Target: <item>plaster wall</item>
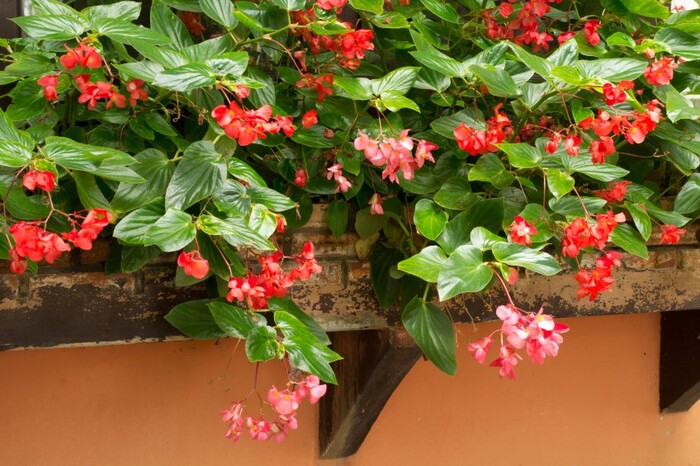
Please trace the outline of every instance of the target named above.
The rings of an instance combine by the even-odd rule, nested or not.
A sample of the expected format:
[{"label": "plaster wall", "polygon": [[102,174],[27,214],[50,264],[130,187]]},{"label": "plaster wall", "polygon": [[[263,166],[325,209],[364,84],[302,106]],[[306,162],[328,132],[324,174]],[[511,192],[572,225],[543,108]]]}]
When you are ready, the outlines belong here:
[{"label": "plaster wall", "polygon": [[[495,329],[494,324],[460,325],[459,371],[455,377],[444,376],[426,362],[419,361],[391,398],[359,452],[348,460],[319,462],[315,426],[317,411],[306,404],[299,418],[300,429],[283,444],[260,444],[244,439],[234,447],[223,438],[225,428],[216,415],[232,400],[248,395],[255,369],[246,362],[243,348],[232,342],[179,342],[0,352],[0,465],[197,465],[226,464],[345,465],[349,466],[410,465],[700,465],[700,406],[684,414],[660,415],[657,410],[659,315],[649,314],[563,320],[572,327],[558,357],[541,367],[522,361],[516,382],[498,380],[495,369],[480,366],[468,358],[465,339],[477,339]],[[281,364],[268,364],[261,367],[258,379],[260,388],[284,382],[284,370]]]}]

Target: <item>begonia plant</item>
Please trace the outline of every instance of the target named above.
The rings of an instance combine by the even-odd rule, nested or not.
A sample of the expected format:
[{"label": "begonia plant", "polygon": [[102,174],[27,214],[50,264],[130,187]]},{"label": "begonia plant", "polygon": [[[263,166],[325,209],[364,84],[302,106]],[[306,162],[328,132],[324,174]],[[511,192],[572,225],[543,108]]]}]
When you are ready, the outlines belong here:
[{"label": "begonia plant", "polygon": [[[456,372],[456,337],[452,320],[436,303],[502,286],[508,299],[494,311],[502,323],[499,336],[468,342],[467,349],[484,364],[495,341],[499,348],[489,363],[510,379],[523,353],[537,364],[557,354],[567,327],[540,310],[522,310],[507,291],[523,269],[542,275],[558,274],[564,262],[575,271],[579,300],[614,290],[615,270],[623,264],[620,250],[645,258],[654,227],[661,229],[660,243],[675,244],[700,211],[700,110],[694,103],[700,91],[700,11],[675,11],[659,0],[531,0],[527,1],[427,0],[154,0],[147,10],[134,1],[89,0],[82,10],[56,0],[33,0],[33,15],[14,18],[27,37],[0,41],[5,66],[0,82],[7,90],[7,104],[0,114],[0,255],[15,273],[35,272],[42,260],[50,264],[72,249],[90,250],[98,236],[114,238],[107,272],[134,273],[161,253],[177,253],[176,284],[186,286],[206,281],[212,298],[177,305],[165,318],[188,337],[207,339],[227,336],[243,340],[251,363],[284,358],[292,375],[286,389],[271,388],[261,403],[271,409],[274,419],[246,414],[246,399],[222,412],[227,437],[284,440],[304,397],[314,404],[336,380],[331,364],[339,359],[323,329],[288,296],[294,283],[322,272],[311,241],[288,257],[279,250],[277,236],[308,221],[314,203],[326,203],[328,226],[336,237],[353,228],[371,264],[371,278],[380,306],[394,309],[427,358],[447,374]],[[584,266],[583,255],[593,256],[592,266]]]}]

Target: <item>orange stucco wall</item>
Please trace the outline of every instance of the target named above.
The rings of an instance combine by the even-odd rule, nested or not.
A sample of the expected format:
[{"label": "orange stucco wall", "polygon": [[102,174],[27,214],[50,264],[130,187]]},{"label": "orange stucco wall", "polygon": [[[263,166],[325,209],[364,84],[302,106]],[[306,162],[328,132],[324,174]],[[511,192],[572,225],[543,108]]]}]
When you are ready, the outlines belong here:
[{"label": "orange stucco wall", "polygon": [[[545,465],[700,465],[700,406],[696,405],[689,413],[662,416],[657,413],[658,342],[658,315],[568,319],[571,328],[559,357],[539,368],[525,362],[520,365],[517,382],[500,381],[492,368],[478,366],[468,358],[464,343],[460,349],[460,370],[455,378],[443,375],[421,360],[395,392],[358,454],[344,462],[326,461],[321,464],[374,465],[532,464]],[[242,346],[234,354],[235,342],[175,342],[118,346],[7,352],[0,355],[0,465],[101,465],[318,464],[315,428],[316,411],[305,406],[300,417],[300,429],[281,445],[243,441],[233,447],[223,438],[224,428],[216,414],[232,400],[246,395],[255,371],[245,362]],[[258,376],[261,388],[285,380],[282,365],[265,365]],[[494,326],[460,326],[463,337],[479,338]]]}]

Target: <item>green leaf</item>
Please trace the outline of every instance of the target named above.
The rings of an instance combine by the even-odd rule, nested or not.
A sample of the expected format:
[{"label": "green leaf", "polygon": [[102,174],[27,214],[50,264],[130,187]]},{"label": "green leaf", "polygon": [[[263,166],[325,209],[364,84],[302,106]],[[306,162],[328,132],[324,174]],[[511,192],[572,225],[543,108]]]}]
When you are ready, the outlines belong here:
[{"label": "green leaf", "polygon": [[609,59],[582,60],[577,62],[576,67],[584,76],[590,79],[596,79],[599,81],[607,80],[615,83],[624,80],[634,80],[641,76],[648,65],[647,61],[625,58],[613,58]]},{"label": "green leaf", "polygon": [[211,339],[223,337],[225,335],[216,323],[207,306],[214,300],[208,299],[187,302],[177,305],[171,309],[165,317],[167,321],[185,335],[194,339]]},{"label": "green leaf", "polygon": [[476,227],[481,226],[493,232],[499,231],[503,222],[504,208],[504,203],[502,198],[479,201],[473,204],[466,210],[455,217],[449,222],[442,234],[438,237],[437,241],[447,253],[450,253],[460,246],[469,242],[471,231]]},{"label": "green leaf", "polygon": [[652,230],[652,225],[651,220],[643,204],[628,202],[630,201],[625,201],[625,206],[630,213],[636,227],[645,241],[649,240]]},{"label": "green leaf", "polygon": [[606,43],[610,46],[620,46],[630,48],[634,48],[636,44],[635,43],[633,38],[627,34],[622,32],[616,32],[606,38]]},{"label": "green leaf", "polygon": [[494,272],[483,261],[482,251],[478,248],[470,245],[463,245],[454,250],[445,263],[439,274],[437,285],[440,301],[445,301],[459,294],[477,292],[483,290],[490,282]]},{"label": "green leaf", "polygon": [[448,258],[440,247],[433,245],[424,248],[418,253],[409,258],[398,263],[398,270],[414,275],[429,283],[437,283],[439,274]]},{"label": "green leaf", "polygon": [[169,182],[175,170],[174,164],[161,152],[155,149],[148,149],[134,156],[138,163],[131,168],[147,182],[137,184],[127,183],[121,183],[118,188],[112,201],[112,206],[116,212],[124,212],[143,206],[164,195]]},{"label": "green leaf", "polygon": [[517,58],[529,68],[542,77],[549,80],[550,72],[553,66],[550,62],[543,58],[533,54],[518,45],[508,42],[507,44],[515,54]]},{"label": "green leaf", "polygon": [[15,142],[3,140],[0,140],[0,166],[4,166],[14,168],[22,167],[28,164],[32,158],[32,154],[30,150],[22,144]]},{"label": "green leaf", "polygon": [[362,239],[366,239],[382,230],[388,221],[388,217],[385,215],[372,215],[368,207],[357,212],[355,219],[355,230]]},{"label": "green leaf", "polygon": [[542,152],[538,148],[526,143],[517,143],[513,144],[507,143],[498,144],[499,149],[508,155],[509,162],[513,167],[520,168],[532,168],[540,166],[543,156]]},{"label": "green leaf", "polygon": [[174,48],[182,50],[193,44],[192,39],[187,29],[182,21],[170,9],[163,0],[154,0],[150,12],[150,25],[152,29],[169,38]]},{"label": "green leaf", "polygon": [[548,168],[546,171],[548,189],[556,198],[560,198],[570,192],[573,188],[575,184],[575,180],[569,175],[555,168]]},{"label": "green leaf", "polygon": [[655,35],[655,40],[662,42],[669,47],[674,55],[680,56],[687,60],[696,60],[700,59],[700,47],[698,47],[698,40],[696,35],[690,34],[679,30],[675,28],[663,28]]},{"label": "green leaf", "polygon": [[399,280],[392,277],[391,272],[396,267],[399,262],[405,258],[403,253],[399,250],[386,247],[379,243],[375,245],[370,258],[370,276],[375,294],[380,304],[384,309],[389,308],[395,303],[399,296],[400,292]]},{"label": "green leaf", "polygon": [[246,182],[251,185],[262,187],[267,187],[267,185],[262,177],[249,165],[245,162],[237,158],[231,158],[228,165],[228,172],[235,178]]},{"label": "green leaf", "polygon": [[289,356],[292,366],[316,375],[323,381],[335,384],[337,383],[335,375],[329,363],[342,359],[339,355],[327,347],[326,343],[320,339],[301,321],[289,312],[279,310],[274,312],[274,319],[277,326],[284,336],[282,343]]},{"label": "green leaf", "polygon": [[49,40],[66,41],[82,35],[88,27],[87,23],[81,19],[65,15],[37,15],[12,18],[10,20],[17,24],[28,36],[39,39]]},{"label": "green leaf", "polygon": [[246,189],[242,184],[236,181],[227,179],[220,189],[213,195],[213,201],[217,208],[230,217],[234,216],[239,217],[243,217],[249,214],[251,206],[251,201]]},{"label": "green leaf", "polygon": [[677,196],[674,205],[674,211],[683,214],[691,214],[700,210],[700,174],[694,173],[683,186]]},{"label": "green leaf", "polygon": [[615,165],[605,163],[601,164],[593,164],[590,158],[585,156],[581,156],[576,158],[570,157],[564,159],[566,167],[573,171],[584,174],[599,181],[608,182],[620,179],[629,174],[629,171]]},{"label": "green leaf", "polygon": [[421,64],[448,77],[463,77],[470,74],[469,68],[464,64],[435,49],[421,34],[411,30],[410,33],[418,51],[410,51],[409,54]]},{"label": "green leaf", "polygon": [[335,237],[338,238],[342,236],[346,230],[349,217],[348,201],[335,201],[328,206],[327,213],[327,220],[329,228]]},{"label": "green leaf", "polygon": [[31,7],[34,13],[41,15],[45,15],[49,16],[54,15],[63,15],[75,18],[79,20],[81,19],[80,13],[74,9],[58,0],[32,0]]},{"label": "green leaf", "polygon": [[640,234],[631,226],[627,224],[619,224],[614,229],[610,235],[610,241],[627,252],[635,255],[644,259],[648,259],[648,251],[644,240]]},{"label": "green leaf", "polygon": [[245,347],[247,356],[250,362],[261,362],[273,359],[277,354],[279,347],[277,340],[277,333],[273,327],[267,325],[252,328],[249,332],[246,338],[246,343]]},{"label": "green leaf", "polygon": [[451,23],[458,24],[460,23],[460,15],[452,5],[444,3],[442,0],[421,0],[421,2],[425,7],[429,11],[439,18]]},{"label": "green leaf", "polygon": [[336,89],[342,91],[337,93],[337,95],[349,98],[353,100],[368,100],[372,97],[371,88],[371,81],[365,78],[358,78],[338,76],[334,78],[333,84]]},{"label": "green leaf", "polygon": [[536,273],[547,276],[554,275],[561,271],[561,268],[555,259],[550,254],[516,243],[497,243],[492,248],[494,256],[497,260],[511,266],[518,267],[523,267]]},{"label": "green leaf", "polygon": [[691,219],[680,214],[680,213],[672,211],[666,211],[655,205],[651,202],[648,201],[644,204],[650,216],[664,223],[674,225],[678,227],[681,227],[687,224]]},{"label": "green leaf", "polygon": [[133,164],[136,160],[127,153],[110,148],[92,145],[82,144],[67,138],[53,136],[46,139],[44,151],[48,157],[59,165],[67,169],[83,170],[91,173],[99,167],[114,166],[124,166]]},{"label": "green leaf", "polygon": [[373,94],[378,95],[387,91],[392,91],[402,95],[410,90],[418,77],[418,72],[421,68],[414,66],[404,66],[406,67],[396,69],[390,72],[384,77],[370,81],[371,90]]},{"label": "green leaf", "polygon": [[77,171],[73,171],[72,176],[76,184],[76,187],[79,198],[83,207],[87,209],[102,208],[109,210],[112,210],[109,202],[99,188],[93,175],[75,170]]},{"label": "green leaf", "polygon": [[226,224],[227,229],[221,232],[221,234],[226,242],[235,247],[251,247],[260,250],[275,250],[277,249],[271,242],[249,227],[243,219],[235,218],[228,218],[222,222]]},{"label": "green leaf", "polygon": [[164,35],[142,26],[122,21],[123,20],[108,18],[100,18],[93,21],[94,28],[101,34],[104,35],[117,42],[131,45],[152,44],[152,45],[169,43],[170,39]]},{"label": "green leaf", "polygon": [[213,144],[207,141],[197,141],[189,146],[185,151],[181,160],[175,170],[166,192],[166,208],[185,209],[202,199],[214,193],[223,183],[226,178],[226,165],[217,152]]},{"label": "green leaf", "polygon": [[480,198],[471,192],[471,186],[467,177],[458,175],[448,179],[434,196],[434,202],[439,205],[447,209],[456,210],[464,210]]},{"label": "green leaf", "polygon": [[177,132],[170,124],[160,113],[156,112],[151,112],[146,115],[145,120],[148,126],[155,131],[166,136],[173,137],[179,136]]},{"label": "green leaf", "polygon": [[331,344],[331,342],[328,336],[321,326],[311,317],[298,307],[290,298],[287,297],[283,298],[273,297],[268,300],[268,305],[271,311],[285,311],[293,316],[304,324],[313,335],[322,343],[327,346]]},{"label": "green leaf", "polygon": [[674,123],[684,119],[697,120],[700,116],[700,109],[696,108],[691,100],[681,94],[672,86],[665,86],[665,93],[666,113],[670,121]]},{"label": "green leaf", "polygon": [[216,72],[211,66],[200,63],[191,63],[170,70],[166,70],[160,73],[153,82],[153,85],[163,87],[170,90],[181,92],[189,91],[194,89],[211,86],[216,83]]},{"label": "green leaf", "polygon": [[291,138],[295,142],[304,146],[319,148],[325,148],[327,149],[336,147],[333,138],[327,138],[324,134],[325,128],[320,125],[315,125],[308,129],[302,128],[297,130]]},{"label": "green leaf", "polygon": [[408,332],[416,342],[424,354],[437,368],[450,375],[454,375],[457,369],[456,354],[456,344],[453,324],[449,317],[434,304],[422,301],[419,297],[415,297],[406,307],[402,313],[402,321]]},{"label": "green leaf", "polygon": [[237,26],[238,20],[233,16],[234,8],[233,3],[229,0],[201,0],[199,2],[203,12],[213,20],[222,25],[227,29],[232,29]]},{"label": "green leaf", "polygon": [[586,214],[583,209],[581,203],[585,204],[586,210],[590,213],[595,213],[600,211],[602,207],[606,205],[606,201],[595,197],[583,197],[579,198],[574,196],[566,196],[556,199],[554,198],[549,200],[548,205],[555,212],[564,216],[585,216]]},{"label": "green leaf", "polygon": [[131,1],[121,1],[107,5],[98,5],[86,8],[81,12],[85,15],[93,22],[98,19],[113,19],[121,21],[130,22],[135,21],[139,18],[141,10],[141,2]]},{"label": "green leaf", "polygon": [[661,3],[657,0],[619,0],[622,5],[631,13],[642,16],[653,18],[659,18],[663,19],[668,17],[670,14],[669,8]]},{"label": "green leaf", "polygon": [[124,273],[132,273],[138,271],[154,258],[158,256],[161,252],[159,248],[155,246],[147,246],[149,247],[123,245],[121,248],[121,271]]},{"label": "green leaf", "polygon": [[212,67],[217,75],[224,76],[233,76],[238,80],[240,76],[244,73],[248,66],[249,56],[247,52],[230,52],[228,53],[222,53],[213,58],[206,60],[206,64]]},{"label": "green leaf", "polygon": [[470,240],[473,246],[477,247],[483,251],[491,248],[498,243],[507,241],[501,237],[482,227],[476,227],[471,231],[470,236]]},{"label": "green leaf", "polygon": [[478,130],[485,129],[484,119],[480,112],[469,109],[467,110],[462,110],[451,115],[434,120],[430,124],[431,128],[440,135],[448,139],[453,140],[454,138],[454,129],[462,123],[468,126],[473,127]]},{"label": "green leaf", "polygon": [[192,221],[191,215],[180,210],[169,208],[166,212],[164,216],[159,219],[146,230],[143,239],[145,245],[155,245],[165,252],[172,252],[180,250],[189,244],[196,236],[196,229],[195,225]]},{"label": "green leaf", "polygon": [[479,157],[474,167],[469,171],[468,176],[469,181],[483,181],[488,182],[498,189],[501,189],[512,184],[515,178],[505,167],[499,157],[493,153],[488,153]]},{"label": "green leaf", "polygon": [[511,75],[504,70],[488,64],[475,65],[470,65],[469,70],[477,76],[486,86],[491,94],[498,97],[516,97],[522,94]]},{"label": "green leaf", "polygon": [[420,199],[415,207],[413,220],[420,234],[431,240],[435,240],[444,229],[448,221],[448,215],[438,206],[432,201],[428,199]]},{"label": "green leaf", "polygon": [[264,205],[266,207],[271,210],[278,212],[289,210],[295,207],[295,203],[288,197],[270,188],[257,186],[249,186],[246,191],[252,202]]},{"label": "green leaf", "polygon": [[165,214],[164,200],[160,198],[139,209],[134,211],[119,221],[115,227],[113,234],[114,237],[125,243],[135,245],[140,245],[145,243],[145,233]]},{"label": "green leaf", "polygon": [[354,10],[367,11],[371,12],[375,14],[381,14],[384,9],[384,0],[349,0],[350,5]]},{"label": "green leaf", "polygon": [[251,313],[244,310],[236,306],[219,301],[213,301],[207,305],[217,325],[229,336],[234,338],[245,339],[253,328],[256,326],[252,318]]},{"label": "green leaf", "polygon": [[384,91],[380,97],[381,103],[389,110],[393,112],[397,112],[403,109],[409,109],[414,111],[420,113],[420,108],[414,101],[404,96],[392,91]]}]

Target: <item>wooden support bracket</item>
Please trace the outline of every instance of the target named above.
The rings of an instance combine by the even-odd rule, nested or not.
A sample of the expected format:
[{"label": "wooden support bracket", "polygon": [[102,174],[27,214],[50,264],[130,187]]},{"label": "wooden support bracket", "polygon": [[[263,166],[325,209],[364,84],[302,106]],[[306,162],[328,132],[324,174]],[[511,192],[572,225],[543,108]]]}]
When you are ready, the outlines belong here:
[{"label": "wooden support bracket", "polygon": [[680,311],[661,313],[661,320],[660,363],[659,382],[660,408],[662,412],[680,412],[689,410],[700,398],[700,311]]},{"label": "wooden support bracket", "polygon": [[338,378],[338,386],[329,386],[329,391],[320,401],[319,435],[321,459],[334,459],[346,457],[356,453],[391,395],[421,355],[421,351],[404,330],[380,330],[341,332],[331,334],[333,349],[344,356],[343,360],[333,365]]}]

